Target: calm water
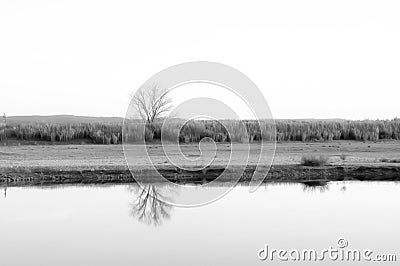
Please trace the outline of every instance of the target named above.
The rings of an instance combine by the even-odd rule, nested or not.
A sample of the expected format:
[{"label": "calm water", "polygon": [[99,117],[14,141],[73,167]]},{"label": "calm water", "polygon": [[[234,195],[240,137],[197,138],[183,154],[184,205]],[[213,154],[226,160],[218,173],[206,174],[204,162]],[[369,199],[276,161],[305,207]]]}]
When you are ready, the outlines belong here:
[{"label": "calm water", "polygon": [[[51,188],[8,188],[6,197],[2,196],[0,200],[0,266],[17,265],[186,265],[275,265],[279,262],[260,261],[256,253],[267,244],[270,248],[301,249],[309,248],[320,249],[336,246],[337,238],[343,237],[348,240],[350,248],[371,249],[378,253],[397,254],[400,259],[400,185],[396,183],[336,182],[325,187],[307,188],[300,184],[266,185],[250,195],[247,187],[238,186],[222,199],[209,205],[196,208],[186,208],[172,207],[146,198],[146,192],[134,185],[100,186],[70,186]],[[169,191],[167,187],[146,187],[155,191],[161,197],[173,197],[179,195],[179,191]],[[327,261],[317,265],[336,265],[340,264]],[[306,263],[296,262],[292,265],[310,265]],[[366,263],[348,263],[347,265],[362,265]],[[393,262],[386,265],[397,265]]]}]

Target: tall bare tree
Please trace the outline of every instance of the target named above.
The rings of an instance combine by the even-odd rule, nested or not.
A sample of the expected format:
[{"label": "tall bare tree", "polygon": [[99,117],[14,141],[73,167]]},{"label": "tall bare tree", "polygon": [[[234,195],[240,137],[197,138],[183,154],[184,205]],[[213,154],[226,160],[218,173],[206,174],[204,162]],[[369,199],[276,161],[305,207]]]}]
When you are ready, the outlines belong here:
[{"label": "tall bare tree", "polygon": [[152,84],[147,87],[143,87],[136,92],[133,97],[132,100],[140,116],[147,124],[152,125],[156,119],[160,117],[167,112],[170,111],[171,107],[172,99],[168,96],[168,92],[162,89],[156,84]]}]

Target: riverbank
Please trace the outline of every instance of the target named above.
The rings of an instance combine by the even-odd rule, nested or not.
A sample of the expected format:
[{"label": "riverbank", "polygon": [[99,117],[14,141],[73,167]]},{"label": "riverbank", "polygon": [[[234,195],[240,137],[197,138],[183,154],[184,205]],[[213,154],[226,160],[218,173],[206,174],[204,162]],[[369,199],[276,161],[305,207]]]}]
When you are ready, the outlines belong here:
[{"label": "riverbank", "polygon": [[[337,181],[348,181],[352,180],[365,181],[400,181],[400,166],[332,166],[312,167],[297,165],[274,165],[270,170],[263,182],[301,182],[318,181],[322,182]],[[136,181],[128,169],[81,170],[74,170],[64,171],[48,168],[35,168],[31,169],[27,168],[16,171],[10,169],[6,170],[4,168],[0,174],[0,186],[33,186],[63,184],[96,184],[119,183],[131,183]],[[158,170],[168,181],[181,184],[201,184],[213,181],[224,171],[220,168],[209,168],[207,172],[201,171],[192,172],[184,171],[178,171],[168,168],[162,168]],[[241,176],[239,182],[247,184],[250,180],[255,167],[249,165]],[[155,181],[150,169],[141,171],[141,180],[151,183]],[[236,178],[239,172],[232,171],[227,174],[225,179],[219,180],[221,182],[229,181],[226,178]]]},{"label": "riverbank", "polygon": [[[135,182],[126,164],[122,146],[98,145],[67,145],[65,146],[32,146],[0,147],[0,186],[49,185],[53,184],[126,183]],[[400,163],[393,163],[400,158],[400,142],[345,142],[313,143],[291,142],[277,144],[274,162],[264,182],[303,182],[309,180],[325,180],[329,181],[350,180],[400,180]],[[149,146],[153,157],[154,163],[166,179],[178,183],[201,183],[213,181],[224,170],[222,166],[224,161],[230,153],[229,144],[222,144],[218,146],[219,151],[217,159],[207,171],[181,171],[167,165],[160,145]],[[324,166],[314,167],[300,165],[301,157],[308,154],[317,154],[326,156],[328,160]],[[239,182],[248,182],[253,171],[258,152],[257,145],[252,145],[249,157],[249,164]],[[148,182],[152,182],[151,172],[152,166],[146,163],[145,154],[134,154],[137,164],[141,166],[143,175]],[[245,155],[245,144],[234,144],[239,152],[231,156],[231,164],[240,168],[239,159]],[[182,145],[182,152],[190,155],[196,153],[197,145]],[[229,173],[231,177],[236,179],[240,171]],[[243,152],[240,151],[243,146]],[[134,146],[130,147],[135,150]]]}]

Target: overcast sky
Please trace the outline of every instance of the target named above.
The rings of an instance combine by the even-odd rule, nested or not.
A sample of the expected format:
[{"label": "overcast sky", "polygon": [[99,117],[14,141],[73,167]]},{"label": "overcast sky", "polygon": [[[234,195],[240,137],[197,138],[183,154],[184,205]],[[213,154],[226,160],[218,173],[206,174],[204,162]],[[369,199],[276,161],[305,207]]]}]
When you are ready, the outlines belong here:
[{"label": "overcast sky", "polygon": [[229,65],[241,71],[258,85],[268,102],[275,118],[345,118],[352,119],[400,117],[399,95],[400,83],[400,1],[264,1],[85,1],[1,0],[0,5],[0,112],[5,112],[9,115],[33,115],[66,114],[100,116],[124,116],[129,102],[129,95],[156,72],[173,65],[190,61],[213,61]]}]

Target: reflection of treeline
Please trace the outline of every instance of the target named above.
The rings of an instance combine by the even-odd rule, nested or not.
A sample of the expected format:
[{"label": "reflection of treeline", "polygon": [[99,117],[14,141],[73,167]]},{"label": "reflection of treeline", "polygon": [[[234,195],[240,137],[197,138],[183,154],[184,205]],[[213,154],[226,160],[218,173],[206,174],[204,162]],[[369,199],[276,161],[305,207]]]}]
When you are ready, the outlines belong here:
[{"label": "reflection of treeline", "polygon": [[[275,135],[273,131],[276,127],[276,141],[321,141],[344,140],[367,140],[371,141],[384,140],[400,140],[400,119],[380,120],[375,121],[369,120],[362,121],[328,120],[311,120],[307,121],[295,120],[277,120],[274,127],[272,121],[242,121],[224,121],[198,120],[185,123],[179,120],[165,126],[162,133],[165,140],[173,141],[178,135],[181,142],[197,142],[206,137],[210,138],[217,142],[250,142],[263,140],[272,141]],[[7,127],[6,133],[0,131],[0,140],[4,140],[7,133],[7,139],[35,141],[44,141],[66,143],[79,141],[100,144],[122,144],[122,124],[83,123],[71,124],[53,124],[37,123],[35,124],[25,124]],[[141,127],[134,123],[127,123],[124,130],[126,142],[136,142],[143,139],[140,129]],[[146,129],[146,140],[161,140],[161,122],[156,122]]]}]

